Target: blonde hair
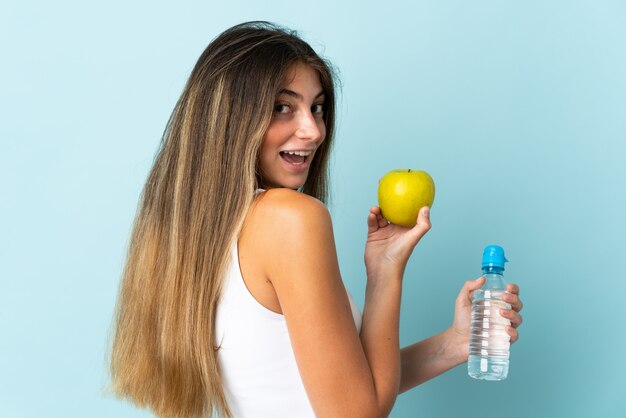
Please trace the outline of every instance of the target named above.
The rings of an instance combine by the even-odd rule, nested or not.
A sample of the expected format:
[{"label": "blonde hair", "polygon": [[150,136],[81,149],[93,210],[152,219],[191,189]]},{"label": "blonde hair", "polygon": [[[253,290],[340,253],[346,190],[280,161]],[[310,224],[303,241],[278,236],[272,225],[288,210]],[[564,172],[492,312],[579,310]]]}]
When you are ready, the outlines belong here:
[{"label": "blonde hair", "polygon": [[319,75],[326,99],[324,114],[327,134],[313,161],[302,191],[325,202],[328,192],[328,156],[333,137],[335,97],[332,67],[293,32],[267,22],[248,22],[228,29],[210,43],[197,62],[167,124],[160,147],[142,193],[131,236],[116,308],[110,366],[112,388],[118,396],[130,399],[137,405],[151,409],[157,416],[169,418],[207,417],[216,414],[231,417],[219,375],[214,327],[216,309],[227,264],[256,188],[264,186],[258,167],[259,148],[271,120],[275,100],[290,64],[301,62],[311,66]]}]

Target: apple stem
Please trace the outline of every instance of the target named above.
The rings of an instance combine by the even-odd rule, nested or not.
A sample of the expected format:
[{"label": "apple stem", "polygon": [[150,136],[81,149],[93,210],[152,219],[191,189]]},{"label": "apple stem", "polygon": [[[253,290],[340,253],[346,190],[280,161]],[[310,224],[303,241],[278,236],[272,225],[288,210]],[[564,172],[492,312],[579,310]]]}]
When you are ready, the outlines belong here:
[{"label": "apple stem", "polygon": [[411,169],[408,169],[409,174],[411,171]]}]

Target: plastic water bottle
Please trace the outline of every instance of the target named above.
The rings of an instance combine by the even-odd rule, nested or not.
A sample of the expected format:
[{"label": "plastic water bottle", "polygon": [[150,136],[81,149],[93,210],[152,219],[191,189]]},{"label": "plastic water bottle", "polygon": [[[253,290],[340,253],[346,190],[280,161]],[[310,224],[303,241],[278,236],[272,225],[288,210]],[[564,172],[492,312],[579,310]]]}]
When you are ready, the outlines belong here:
[{"label": "plastic water bottle", "polygon": [[468,369],[469,376],[477,379],[488,380],[502,380],[507,378],[509,366],[509,358],[510,336],[505,332],[505,327],[510,325],[510,320],[501,316],[500,309],[504,308],[511,309],[510,305],[502,300],[502,296],[506,291],[503,275],[504,269],[504,263],[508,261],[505,257],[503,247],[492,245],[486,247],[483,254],[482,265],[483,275],[486,279],[485,285],[473,293],[471,320],[470,348],[469,352]]}]

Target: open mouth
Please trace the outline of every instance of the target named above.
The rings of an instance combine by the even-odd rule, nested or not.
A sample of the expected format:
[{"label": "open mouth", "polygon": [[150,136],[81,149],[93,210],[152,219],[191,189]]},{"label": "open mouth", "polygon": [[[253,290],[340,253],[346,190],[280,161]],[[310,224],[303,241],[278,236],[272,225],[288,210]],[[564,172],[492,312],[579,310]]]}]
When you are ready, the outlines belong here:
[{"label": "open mouth", "polygon": [[300,151],[294,152],[282,151],[278,154],[288,163],[296,166],[303,165],[310,157],[311,151]]}]

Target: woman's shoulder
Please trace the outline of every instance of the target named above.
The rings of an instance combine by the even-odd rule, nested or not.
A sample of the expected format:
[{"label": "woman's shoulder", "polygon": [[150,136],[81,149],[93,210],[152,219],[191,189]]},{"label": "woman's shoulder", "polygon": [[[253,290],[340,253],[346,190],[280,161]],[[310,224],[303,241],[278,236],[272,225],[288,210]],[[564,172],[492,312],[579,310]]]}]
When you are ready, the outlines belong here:
[{"label": "woman's shoulder", "polygon": [[279,221],[284,217],[289,217],[283,220],[297,221],[300,219],[308,219],[311,217],[324,219],[329,218],[329,212],[326,206],[319,200],[313,197],[291,189],[285,188],[276,188],[260,193],[254,204],[254,211],[264,215],[264,220],[272,222],[272,220]]},{"label": "woman's shoulder", "polygon": [[[289,189],[270,189],[257,196],[247,216],[239,241],[242,268],[245,278],[247,273],[252,282],[256,276],[262,278],[260,288],[271,282],[272,286],[284,276],[285,272],[292,272],[300,266],[302,254],[307,254],[321,263],[333,254],[327,254],[334,246],[333,230],[329,211],[323,203],[314,197]],[[277,294],[272,297],[257,297],[266,307],[278,311],[280,307]],[[253,282],[249,287],[255,287]],[[291,273],[286,276],[292,277]]]},{"label": "woman's shoulder", "polygon": [[261,255],[270,251],[275,255],[278,248],[283,250],[288,247],[307,245],[301,241],[310,242],[328,239],[332,234],[332,221],[327,207],[319,200],[311,196],[290,189],[279,188],[268,190],[258,195],[249,212],[244,227],[244,231],[248,238],[253,237],[254,245]]}]

